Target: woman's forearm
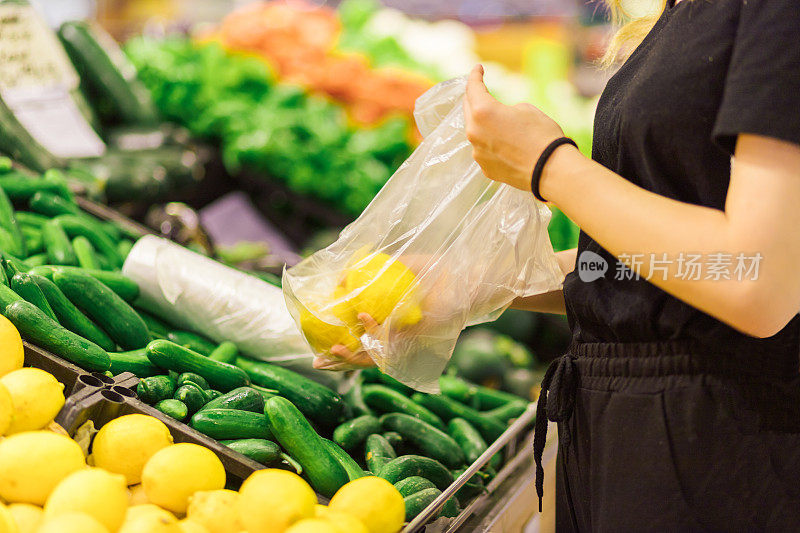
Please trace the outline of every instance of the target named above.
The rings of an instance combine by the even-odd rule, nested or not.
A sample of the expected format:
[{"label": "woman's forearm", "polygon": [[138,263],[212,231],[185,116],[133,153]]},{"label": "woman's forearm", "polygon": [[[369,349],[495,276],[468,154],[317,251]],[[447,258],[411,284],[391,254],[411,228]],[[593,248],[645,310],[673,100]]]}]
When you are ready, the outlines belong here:
[{"label": "woman's forearm", "polygon": [[[510,308],[528,311],[558,314],[566,314],[563,290],[559,290],[533,296],[517,298],[513,301]],[[556,253],[556,257],[562,272],[565,276],[574,269],[577,253],[577,249],[570,249]]]},{"label": "woman's forearm", "polygon": [[[799,162],[796,147],[778,141],[761,138],[768,144],[751,140],[740,141],[725,211],[675,201],[636,186],[568,146],[558,148],[546,166],[540,184],[541,195],[557,205],[587,233],[611,253],[630,265],[631,270],[678,298],[749,334],[767,336],[777,332],[800,308],[794,296],[800,293],[796,266],[800,260],[800,247],[781,236],[778,228],[800,227],[800,188],[792,183],[791,167]],[[721,254],[732,261],[729,271],[730,279],[707,276],[704,267],[701,279],[686,279],[686,263],[679,260],[691,253],[709,261]],[[740,279],[730,274],[739,253],[753,259],[760,253],[759,274],[755,279]],[[775,162],[764,161],[765,150]],[[605,275],[617,275],[612,271]]]}]

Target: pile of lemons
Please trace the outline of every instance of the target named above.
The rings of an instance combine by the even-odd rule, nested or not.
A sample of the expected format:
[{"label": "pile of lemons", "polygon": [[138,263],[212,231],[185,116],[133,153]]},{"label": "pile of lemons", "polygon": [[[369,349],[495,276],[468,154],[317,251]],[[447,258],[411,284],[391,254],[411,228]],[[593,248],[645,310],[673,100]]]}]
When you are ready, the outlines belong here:
[{"label": "pile of lemons", "polygon": [[23,347],[18,333],[9,322],[0,316],[0,431],[0,516],[0,533],[395,533],[402,527],[405,511],[403,497],[388,481],[375,477],[364,477],[348,483],[337,492],[327,506],[319,505],[315,493],[303,478],[285,470],[267,469],[254,472],[237,491],[226,489],[226,472],[215,452],[194,443],[174,443],[168,427],[155,417],[139,414],[126,415],[106,423],[95,435],[88,458],[81,446],[52,421],[64,402],[63,385],[41,369],[23,368]]},{"label": "pile of lemons", "polygon": [[[312,348],[318,353],[327,353],[333,345],[342,344],[355,353],[361,344],[358,338],[364,331],[358,316],[361,312],[368,314],[379,324],[383,324],[391,315],[395,318],[397,327],[402,328],[416,324],[423,318],[418,293],[418,280],[412,271],[399,260],[385,253],[371,253],[361,250],[354,254],[332,294],[326,296],[323,303],[308,303],[299,310],[300,327]],[[328,323],[319,317],[334,316],[342,325]]]}]

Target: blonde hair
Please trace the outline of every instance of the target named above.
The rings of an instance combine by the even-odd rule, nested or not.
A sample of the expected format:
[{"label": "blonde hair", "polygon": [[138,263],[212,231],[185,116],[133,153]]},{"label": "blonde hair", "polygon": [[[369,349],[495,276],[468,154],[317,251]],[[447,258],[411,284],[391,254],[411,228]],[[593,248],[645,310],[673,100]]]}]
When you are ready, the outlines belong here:
[{"label": "blonde hair", "polygon": [[605,53],[600,62],[603,67],[609,67],[627,58],[642,41],[652,28],[666,7],[668,0],[659,0],[661,5],[657,12],[653,14],[636,18],[632,17],[624,8],[621,0],[604,0],[610,12],[613,24],[619,28],[613,36]]}]

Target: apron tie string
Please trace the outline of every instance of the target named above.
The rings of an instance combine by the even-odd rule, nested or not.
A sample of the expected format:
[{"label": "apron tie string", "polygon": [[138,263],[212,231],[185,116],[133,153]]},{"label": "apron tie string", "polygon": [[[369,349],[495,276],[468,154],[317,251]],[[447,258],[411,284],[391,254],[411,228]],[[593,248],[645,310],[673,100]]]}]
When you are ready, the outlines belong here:
[{"label": "apron tie string", "polygon": [[[577,370],[575,364],[575,356],[568,353],[553,361],[548,368],[541,383],[541,389],[537,405],[533,444],[533,451],[536,467],[535,486],[539,500],[539,512],[542,513],[542,507],[544,472],[542,464],[542,458],[546,441],[548,421],[557,422],[566,422],[572,414],[574,406],[577,386]],[[571,438],[567,424],[562,425],[563,446],[568,446]]]}]

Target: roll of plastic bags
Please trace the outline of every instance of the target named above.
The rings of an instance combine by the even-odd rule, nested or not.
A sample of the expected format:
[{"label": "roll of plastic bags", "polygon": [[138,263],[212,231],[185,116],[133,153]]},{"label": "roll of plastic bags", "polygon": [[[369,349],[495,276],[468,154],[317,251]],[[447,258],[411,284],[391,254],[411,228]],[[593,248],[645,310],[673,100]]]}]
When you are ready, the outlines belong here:
[{"label": "roll of plastic bags", "polygon": [[[539,294],[559,289],[563,278],[546,230],[551,214],[547,206],[535,200],[532,194],[486,178],[472,157],[472,147],[466,138],[462,105],[467,80],[463,77],[441,83],[419,97],[414,116],[425,138],[412,155],[403,163],[361,215],[342,231],[337,241],[284,272],[283,288],[289,310],[315,353],[330,369],[352,368],[352,358],[341,356],[339,344],[360,355],[367,354],[383,372],[414,388],[426,392],[438,392],[438,379],[448,362],[460,332],[466,326],[496,319],[515,298]],[[379,324],[366,331],[360,318],[366,312]]]},{"label": "roll of plastic bags", "polygon": [[177,326],[203,334],[217,342],[233,341],[241,353],[255,359],[273,362],[294,368],[303,367],[310,368],[312,354],[287,309],[281,289],[266,282],[156,236],[145,236],[138,240],[127,257],[122,272],[138,284],[141,292],[138,305]]}]

